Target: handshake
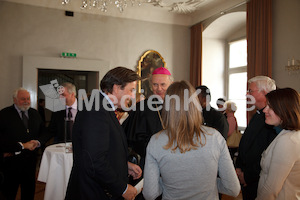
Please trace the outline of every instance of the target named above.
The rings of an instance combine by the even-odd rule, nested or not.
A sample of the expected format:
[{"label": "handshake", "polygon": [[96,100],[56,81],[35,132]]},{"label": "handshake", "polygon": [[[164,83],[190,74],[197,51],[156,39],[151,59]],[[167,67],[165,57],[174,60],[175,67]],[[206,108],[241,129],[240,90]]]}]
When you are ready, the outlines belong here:
[{"label": "handshake", "polygon": [[31,151],[36,150],[34,149],[40,145],[40,144],[38,140],[31,140],[25,143],[22,143],[22,144],[24,147],[24,149],[27,149]]}]

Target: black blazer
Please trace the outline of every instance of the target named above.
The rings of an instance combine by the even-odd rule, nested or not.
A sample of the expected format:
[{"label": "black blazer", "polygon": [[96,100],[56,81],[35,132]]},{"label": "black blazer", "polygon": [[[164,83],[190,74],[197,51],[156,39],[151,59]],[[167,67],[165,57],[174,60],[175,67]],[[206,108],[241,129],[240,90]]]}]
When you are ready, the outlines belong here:
[{"label": "black blazer", "polygon": [[217,129],[221,134],[224,138],[226,141],[229,129],[229,125],[227,120],[225,116],[220,112],[213,108],[214,107],[209,106],[210,110],[209,111],[205,108],[204,107],[202,113],[203,117],[203,121],[204,125]]},{"label": "black blazer", "polygon": [[60,143],[64,142],[65,123],[66,114],[66,110],[60,110],[62,111],[53,112],[51,116],[51,120],[48,128],[54,138],[54,143]]},{"label": "black blazer", "polygon": [[20,117],[18,112],[13,105],[5,108],[0,111],[0,143],[3,152],[12,152],[12,153],[20,151],[22,148],[18,141],[23,143],[27,142],[31,140],[38,140],[41,144],[45,144],[49,140],[51,136],[49,132],[47,131],[41,118],[37,110],[31,108],[28,110],[29,120],[29,132],[28,134],[21,118]]},{"label": "black blazer", "polygon": [[[148,105],[149,98],[141,101],[136,104],[136,109],[130,112],[129,111],[129,116],[122,125],[126,134],[127,139],[129,147],[130,147],[144,159],[146,155],[146,148],[151,137],[153,135],[162,130],[162,124],[158,112],[156,108],[162,108],[162,103],[151,105],[156,109],[151,110]],[[144,163],[140,163],[142,168]],[[152,100],[156,102],[156,99]],[[142,103],[145,106],[141,106]],[[140,109],[144,107],[144,110]],[[161,109],[159,111],[161,114]]]},{"label": "black blazer", "polygon": [[122,195],[127,186],[128,180],[128,165],[127,161],[128,155],[127,144],[125,134],[116,117],[114,111],[108,111],[103,108],[102,101],[104,96],[100,94],[100,109],[97,111],[94,106],[91,111],[82,110],[78,112],[74,123],[72,136],[73,152],[73,166],[70,177],[66,195],[66,199],[82,199],[86,200],[91,199],[99,199],[103,200],[111,198],[112,199],[123,199]]},{"label": "black blazer", "polygon": [[248,125],[241,139],[239,146],[239,152],[238,157],[236,161],[236,168],[241,168],[244,173],[244,177],[249,189],[252,185],[256,186],[252,189],[256,192],[260,173],[261,169],[260,165],[261,155],[263,152],[269,145],[277,135],[275,131],[272,126],[265,124],[265,115],[261,110],[253,116]]}]

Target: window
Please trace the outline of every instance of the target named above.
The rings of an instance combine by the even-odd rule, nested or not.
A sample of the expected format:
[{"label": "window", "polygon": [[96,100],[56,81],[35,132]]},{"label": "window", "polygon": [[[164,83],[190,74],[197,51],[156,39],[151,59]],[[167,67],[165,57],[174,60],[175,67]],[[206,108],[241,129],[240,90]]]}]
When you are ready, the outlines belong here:
[{"label": "window", "polygon": [[235,41],[229,43],[229,54],[228,77],[228,83],[227,88],[228,96],[227,94],[228,100],[235,102],[237,106],[237,111],[235,112],[235,116],[237,120],[239,128],[245,128],[247,124],[246,115],[246,101],[247,79],[247,43],[246,39]]}]

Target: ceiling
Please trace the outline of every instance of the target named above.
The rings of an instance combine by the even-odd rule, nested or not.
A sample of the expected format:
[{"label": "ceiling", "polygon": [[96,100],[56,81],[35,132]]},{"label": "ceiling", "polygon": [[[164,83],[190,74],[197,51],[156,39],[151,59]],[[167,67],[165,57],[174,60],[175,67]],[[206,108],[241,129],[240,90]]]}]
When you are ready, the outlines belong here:
[{"label": "ceiling", "polygon": [[245,11],[243,12],[233,12],[222,16],[213,21],[203,32],[203,37],[207,38],[216,39],[225,39],[229,38],[232,34],[242,29],[246,29],[246,13]]},{"label": "ceiling", "polygon": [[[73,11],[76,15],[76,12],[85,13],[104,15],[132,19],[162,23],[190,26],[220,13],[234,8],[238,5],[243,4],[247,0],[127,0],[128,4],[127,8],[121,13],[114,5],[115,0],[106,0],[112,2],[108,6],[107,12],[101,12],[101,9],[93,8],[81,9],[82,4],[82,0],[67,0],[69,4],[62,5],[62,0],[3,0],[5,1],[18,3],[37,6],[66,10]],[[129,5],[131,1],[142,2],[141,6],[138,6],[136,2],[134,6]],[[90,0],[85,0],[89,3]],[[98,0],[99,2],[104,0]],[[121,1],[125,0],[116,0]]]}]

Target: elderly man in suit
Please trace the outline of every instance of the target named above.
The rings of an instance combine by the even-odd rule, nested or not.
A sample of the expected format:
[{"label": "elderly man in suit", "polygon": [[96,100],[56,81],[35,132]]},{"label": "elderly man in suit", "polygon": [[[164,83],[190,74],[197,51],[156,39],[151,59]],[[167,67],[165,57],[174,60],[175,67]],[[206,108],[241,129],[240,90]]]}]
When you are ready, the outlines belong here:
[{"label": "elderly man in suit", "polygon": [[272,126],[265,124],[265,114],[261,111],[267,106],[267,101],[265,95],[271,91],[276,89],[275,81],[268,77],[264,76],[257,76],[248,80],[248,94],[252,96],[255,100],[256,113],[251,119],[241,139],[238,152],[238,156],[236,162],[236,169],[238,177],[242,186],[243,200],[253,200],[256,198],[260,172],[261,170],[260,163],[261,159],[261,155],[265,149],[266,149],[276,136],[276,133]]},{"label": "elderly man in suit", "polygon": [[[143,170],[145,163],[146,152],[146,148],[152,135],[162,130],[163,129],[161,117],[161,111],[166,92],[168,88],[173,82],[173,78],[169,70],[163,67],[159,67],[153,71],[149,79],[149,86],[152,90],[153,94],[146,99],[141,101],[136,104],[134,109],[129,113],[129,116],[122,125],[125,131],[129,145],[132,150],[131,154],[134,155],[134,161],[140,165]],[[144,200],[142,194],[136,197],[139,200]],[[132,183],[135,184],[138,180],[134,181],[133,179]],[[138,154],[139,156],[135,155]]]},{"label": "elderly man in suit", "polygon": [[66,199],[99,199],[103,200],[108,199],[124,199],[133,200],[137,193],[136,189],[128,183],[128,174],[137,179],[141,176],[142,170],[138,165],[128,162],[128,148],[125,134],[114,112],[119,107],[124,106],[129,102],[130,98],[134,98],[137,81],[141,78],[133,71],[123,67],[118,67],[109,71],[103,78],[100,84],[101,90],[99,94],[99,99],[91,97],[89,101],[93,101],[94,106],[90,109],[86,105],[86,109],[78,112],[74,125],[72,134],[73,152],[73,166],[70,177],[66,195]]},{"label": "elderly man in suit", "polygon": [[122,125],[125,131],[129,145],[133,150],[135,152],[141,156],[140,165],[143,169],[145,161],[146,152],[146,148],[150,139],[152,135],[162,130],[161,111],[163,102],[165,97],[166,91],[170,85],[174,81],[169,70],[163,67],[159,67],[153,71],[149,79],[151,88],[153,95],[146,99],[137,103],[134,110],[129,113],[129,116]]},{"label": "elderly man in suit", "polygon": [[49,125],[49,129],[51,133],[54,137],[54,143],[60,143],[68,141],[71,141],[71,133],[74,121],[77,113],[77,103],[76,94],[77,94],[75,85],[71,83],[67,82],[66,82],[61,85],[64,87],[64,91],[62,95],[61,96],[65,98],[66,102],[66,104],[65,109],[60,111],[54,112],[52,113],[51,120]]},{"label": "elderly man in suit", "polygon": [[43,122],[37,110],[30,108],[31,103],[30,98],[30,94],[25,88],[18,88],[13,95],[14,104],[1,110],[0,113],[0,142],[3,159],[2,168],[4,176],[3,193],[6,199],[15,199],[19,185],[21,186],[21,199],[32,200],[34,199],[35,187],[35,182],[37,154],[36,148],[45,143],[52,136],[47,132]]}]

